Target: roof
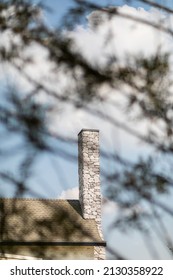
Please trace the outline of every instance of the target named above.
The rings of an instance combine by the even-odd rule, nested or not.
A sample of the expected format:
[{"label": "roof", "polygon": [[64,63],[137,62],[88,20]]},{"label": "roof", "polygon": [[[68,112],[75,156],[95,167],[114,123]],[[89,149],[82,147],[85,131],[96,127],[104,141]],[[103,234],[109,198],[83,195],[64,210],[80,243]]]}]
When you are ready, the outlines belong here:
[{"label": "roof", "polygon": [[17,242],[21,243],[30,242],[64,243],[68,244],[69,242],[80,243],[96,243],[103,242],[99,234],[95,220],[85,220],[82,216],[80,204],[78,200],[37,199],[13,198],[0,198],[0,242]]}]

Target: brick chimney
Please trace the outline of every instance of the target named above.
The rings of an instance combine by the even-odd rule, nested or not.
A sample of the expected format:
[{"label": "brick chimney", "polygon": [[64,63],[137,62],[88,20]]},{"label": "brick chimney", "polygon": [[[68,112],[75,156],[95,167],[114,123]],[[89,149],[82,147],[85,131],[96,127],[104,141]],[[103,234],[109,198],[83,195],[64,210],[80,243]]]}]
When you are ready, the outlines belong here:
[{"label": "brick chimney", "polygon": [[82,129],[78,135],[78,162],[79,184],[79,198],[81,206],[84,219],[95,219],[98,225],[98,228],[101,229],[101,203],[100,180],[100,175],[99,152],[99,131],[91,129]]}]

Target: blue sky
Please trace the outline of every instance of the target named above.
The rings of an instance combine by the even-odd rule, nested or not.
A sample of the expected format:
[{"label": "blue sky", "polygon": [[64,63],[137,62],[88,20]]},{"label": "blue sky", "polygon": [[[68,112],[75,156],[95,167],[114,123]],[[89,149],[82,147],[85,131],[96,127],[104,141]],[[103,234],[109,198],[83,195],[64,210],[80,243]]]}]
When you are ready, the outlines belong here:
[{"label": "blue sky", "polygon": [[[145,241],[138,233],[132,232],[129,239],[126,235],[119,234],[117,230],[110,235],[108,235],[110,244],[113,246],[120,251],[122,250],[122,254],[129,257],[129,258],[133,258],[132,250],[135,256],[140,259],[150,258],[151,257],[148,252]],[[68,8],[72,6],[72,1],[66,0],[62,1],[51,0],[53,1],[47,1],[47,3],[53,10],[53,14],[47,14],[47,18],[48,22],[52,25],[58,25],[62,17],[66,12]],[[67,167],[70,173],[67,173],[71,176],[73,170],[73,179],[69,181],[73,186],[78,185],[77,168],[77,162],[72,164]],[[157,236],[152,232],[152,238],[156,241],[155,245],[159,250],[159,252],[162,252],[162,258],[168,258],[168,256],[160,242],[157,240]],[[99,1],[97,0],[93,2],[104,5],[108,4],[119,6],[126,4],[127,1]],[[140,1],[130,1],[129,5],[137,8],[141,7],[147,10],[151,8],[147,5],[143,5]],[[109,162],[104,162],[102,158],[101,163],[101,167],[106,166],[111,169],[114,168],[113,163]],[[171,8],[173,7],[172,1],[156,1],[159,3],[167,6]],[[168,217],[165,218],[170,226],[170,230],[172,230],[171,222],[170,222]],[[107,232],[107,226],[105,222],[104,226],[105,228],[105,232]],[[104,137],[101,130],[101,143],[102,141],[102,137]],[[121,132],[117,131],[116,137]],[[107,221],[109,221],[110,217],[107,217]],[[118,144],[118,139],[115,143]],[[134,150],[133,155],[134,157]]]},{"label": "blue sky", "polygon": [[[71,162],[61,159],[55,157],[50,159],[50,158],[46,153],[38,160],[38,164],[35,168],[35,172],[40,175],[38,181],[34,180],[29,182],[33,189],[35,189],[40,192],[43,197],[56,198],[62,191],[69,188],[73,188],[78,186],[78,180],[77,161]],[[116,242],[118,247],[121,246],[119,249],[120,251],[123,246],[124,255],[132,256],[131,253],[133,250],[138,258],[150,258],[144,245],[136,233],[130,236],[131,240],[124,237],[116,232],[110,236],[110,244],[114,245]],[[67,11],[69,7],[71,7],[73,2],[69,0],[64,0],[60,1],[54,0],[44,0],[43,2],[52,8],[52,13],[46,13],[46,22],[51,26],[55,26],[60,24],[62,18]],[[115,4],[116,6],[120,6],[127,3],[124,1],[98,1],[98,0],[93,2],[96,3],[106,5],[109,3],[111,5]],[[58,148],[64,148],[68,149],[77,156],[77,144],[71,145],[66,145],[61,143]],[[112,145],[116,144],[116,149],[123,149],[122,145],[118,139],[121,133],[118,129],[116,132],[116,141]],[[108,169],[114,168],[113,162],[109,161],[105,162],[101,158],[101,168],[107,166]],[[129,5],[136,7],[142,7],[147,10],[150,8],[147,6],[142,4],[138,1],[132,1]],[[135,157],[135,152],[134,147],[130,150],[128,146],[123,150],[125,150],[126,155]],[[157,1],[163,4],[172,7],[172,1]],[[14,165],[15,159],[12,159],[7,167],[11,170]],[[100,134],[101,142],[101,146],[104,141],[104,131],[101,130]],[[81,128],[79,124],[78,128],[75,132],[74,139],[75,137],[77,141],[77,134]],[[6,193],[9,197],[13,191],[12,189]],[[146,153],[146,149],[144,147],[144,153]],[[61,176],[57,176],[59,172]],[[105,229],[107,226],[105,222]],[[106,219],[109,220],[109,217]]]},{"label": "blue sky", "polygon": [[[63,16],[64,16],[68,9],[74,6],[74,2],[71,0],[65,0],[61,1],[53,0],[42,0],[45,5],[46,5],[52,9],[52,12],[48,12],[46,15],[48,23],[54,26],[58,26],[61,21]],[[109,0],[104,0],[98,1],[100,0],[96,0],[94,1],[90,1],[93,2],[93,3],[105,6],[109,5],[116,6],[121,6],[127,4],[130,6],[138,8],[141,7],[147,10],[150,9],[150,6],[145,4],[140,1],[134,0],[113,0],[107,1]],[[153,2],[155,2],[168,7],[173,8],[173,4],[172,0],[157,0]],[[38,1],[35,0],[36,4]]]},{"label": "blue sky", "polygon": [[[141,259],[149,258],[151,257],[148,252],[145,241],[138,233],[134,232],[131,233],[129,238],[125,235],[123,235],[117,231],[111,233],[112,235],[108,234],[109,242],[113,246],[120,251],[122,250],[122,254],[131,258],[135,257]],[[68,8],[72,5],[72,1],[66,0],[61,2],[53,0],[51,1],[47,1],[47,3],[53,10],[53,14],[47,12],[47,20],[50,24],[54,26],[59,24],[62,17],[66,12]],[[60,166],[66,164],[66,168],[68,169],[68,175],[67,180],[70,176],[71,179],[67,184],[65,188],[67,188],[71,186],[74,187],[78,185],[77,166],[77,162],[69,164],[65,163],[59,162]],[[152,237],[155,241],[155,244],[163,258],[168,258],[167,254],[164,250],[164,248],[159,241],[154,233],[152,233]],[[119,6],[126,4],[126,1],[97,1],[99,0],[93,2],[104,5],[108,4]],[[150,7],[142,4],[138,1],[131,1],[131,4],[129,1],[129,5],[138,8],[143,8],[149,11]],[[114,163],[109,161],[105,163],[103,159],[101,159],[101,168],[107,166],[108,169],[114,168]],[[158,3],[163,4],[172,8],[172,1],[157,1]],[[117,139],[121,133],[117,129],[116,134],[116,143],[117,147],[121,148],[121,143],[118,143]],[[126,155],[130,157],[133,155],[134,158],[135,154],[135,150],[128,151],[126,149]],[[170,221],[168,217],[165,217],[165,221],[170,225],[170,230],[172,230],[172,226]],[[101,143],[103,143],[104,134],[101,130]],[[109,230],[107,231],[108,227],[104,222],[105,232],[110,232]],[[75,153],[77,153],[77,148],[73,147]],[[143,153],[148,153],[147,149],[144,149]],[[110,217],[107,217],[106,221],[109,223]]]},{"label": "blue sky", "polygon": [[[52,26],[56,26],[60,23],[62,18],[68,10],[68,9],[74,5],[74,2],[71,0],[65,0],[61,1],[53,0],[43,0],[43,3],[52,9],[52,11],[45,14],[46,20],[46,22]],[[139,1],[133,1],[117,0],[119,1],[113,0],[110,1],[104,0],[101,1],[97,0],[93,3],[105,6],[109,4],[110,5],[114,5],[119,6],[127,4],[130,6],[138,8],[142,7],[143,8],[147,10],[150,8],[148,5],[144,5]],[[67,179],[67,184],[65,184],[64,188],[67,189],[71,187],[74,187],[78,185],[78,178],[76,172],[77,168],[76,167],[77,162],[70,163],[69,167],[68,168],[68,163],[66,163],[67,168],[69,171],[70,176],[72,179],[68,181]],[[166,1],[158,0],[157,3],[163,4],[169,7],[172,7],[172,1]],[[40,170],[44,170],[45,168],[45,164],[47,167],[47,161],[41,161]],[[51,185],[55,185],[54,180],[57,179],[56,174],[54,177],[52,171],[50,171],[52,175],[51,177],[51,181],[52,181]],[[57,189],[61,190],[62,188],[62,181],[60,180],[61,181],[57,183]],[[73,146],[74,155],[75,154],[77,154],[77,150],[75,146]],[[52,196],[56,195],[56,190],[52,189]],[[59,164],[60,165],[64,166],[64,161],[60,161]],[[104,138],[102,131],[101,133],[101,140],[103,136]],[[103,159],[102,161],[102,165],[104,165]],[[57,195],[59,195],[59,191],[58,190]],[[134,155],[134,151],[133,149],[133,153]],[[111,167],[112,163],[110,163]]]},{"label": "blue sky", "polygon": [[[54,171],[50,168],[51,164],[48,159],[48,155],[43,155],[44,160],[40,158],[38,167],[38,171],[42,176],[43,180],[46,185],[47,179],[47,174],[44,173],[44,169],[49,170],[49,184],[53,187],[48,189],[48,191],[45,190],[45,187],[40,187],[40,183],[39,185],[38,182],[36,188],[45,196],[56,197],[61,193],[62,189],[66,189],[75,187],[78,185],[77,164],[77,160],[74,162],[68,162],[64,160],[60,160],[57,164],[63,171],[64,167],[68,170],[68,177],[66,178],[66,182],[62,183],[62,178],[58,178],[57,174],[54,169]],[[52,9],[52,12],[48,12],[45,14],[46,22],[52,26],[56,26],[60,23],[62,18],[69,8],[73,6],[74,2],[70,0],[56,1],[58,0],[43,0],[43,3]],[[117,4],[115,5],[119,6],[124,5],[128,1],[120,0],[116,1],[116,0],[107,1],[105,0],[101,1],[97,0],[93,2],[104,5],[110,4],[109,5]],[[128,4],[134,7],[142,7],[148,9],[149,7],[145,5],[141,4],[141,2],[137,1],[130,1]],[[170,3],[173,1],[158,1],[158,3],[164,4],[171,7],[173,4]],[[71,148],[73,153],[77,156],[77,148],[74,144]],[[102,158],[101,160],[102,167],[108,163],[104,163]],[[101,142],[104,137],[102,130],[101,132]],[[109,168],[113,168],[113,163],[109,163]],[[14,161],[14,158],[9,165],[12,166]],[[6,191],[9,196],[11,193],[11,189],[10,192]],[[77,130],[75,135],[73,136],[77,138]],[[35,187],[35,183],[30,184]],[[79,126],[79,130],[83,127]],[[120,134],[119,130],[116,134]],[[34,2],[39,2],[36,0],[34,0]],[[116,145],[118,145],[118,139]],[[126,149],[126,155],[128,152]],[[134,149],[133,152],[134,155]]]}]

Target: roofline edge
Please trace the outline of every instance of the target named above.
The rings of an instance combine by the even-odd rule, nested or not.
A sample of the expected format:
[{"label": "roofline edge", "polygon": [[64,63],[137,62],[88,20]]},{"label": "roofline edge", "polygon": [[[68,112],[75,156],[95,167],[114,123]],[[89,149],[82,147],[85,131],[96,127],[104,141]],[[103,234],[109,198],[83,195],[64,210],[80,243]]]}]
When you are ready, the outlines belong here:
[{"label": "roofline edge", "polygon": [[31,241],[25,241],[27,242],[21,241],[2,241],[4,242],[0,242],[0,246],[101,246],[106,247],[106,243],[105,241],[95,242],[67,242],[69,241],[61,242],[51,242],[35,241],[29,242]]}]

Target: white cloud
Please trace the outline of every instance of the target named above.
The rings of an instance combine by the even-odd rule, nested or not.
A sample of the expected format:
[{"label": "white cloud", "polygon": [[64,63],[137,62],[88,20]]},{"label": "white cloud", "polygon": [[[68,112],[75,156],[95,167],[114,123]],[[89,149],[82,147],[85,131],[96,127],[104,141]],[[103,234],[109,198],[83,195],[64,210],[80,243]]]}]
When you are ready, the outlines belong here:
[{"label": "white cloud", "polygon": [[107,198],[103,198],[102,201],[102,211],[103,219],[105,218],[106,220],[107,216],[111,215],[112,216],[116,214],[118,210],[118,205],[113,201],[108,200]]},{"label": "white cloud", "polygon": [[[89,22],[87,27],[79,26],[73,31],[68,34],[75,40],[77,48],[84,54],[91,63],[103,64],[108,54],[115,54],[122,62],[127,54],[137,55],[143,53],[146,57],[152,54],[157,50],[158,46],[162,45],[164,50],[168,50],[172,49],[172,40],[162,32],[157,31],[146,25],[137,23],[120,17],[114,17],[109,20],[104,19],[98,28],[94,28],[92,24],[96,13],[93,13],[87,17]],[[77,135],[81,128],[96,128],[100,129],[102,142],[109,148],[111,145],[116,146],[117,136],[118,135],[122,148],[128,151],[130,146],[131,152],[136,150],[136,143],[134,139],[121,132],[107,121],[94,116],[82,109],[74,109],[71,105],[66,105],[60,108],[50,124],[53,131],[72,136]],[[23,55],[32,57],[34,62],[24,69],[30,77],[38,81],[57,92],[61,93],[65,87],[69,87],[69,80],[65,74],[61,70],[52,74],[53,63],[49,63],[47,59],[47,52],[42,48],[35,44],[27,49]],[[127,6],[119,7],[119,11],[142,19],[159,21],[164,16],[154,10],[146,11],[143,9],[137,9]],[[124,121],[129,125],[129,121],[126,116],[110,104],[100,104],[91,105],[102,112],[106,112],[110,116],[119,120]],[[20,73],[7,67],[6,71],[14,82],[21,89],[27,90],[31,89],[30,83],[21,77]],[[119,102],[118,109],[123,105],[121,89],[113,93],[108,89],[104,89],[104,94],[109,95],[111,100]],[[143,125],[138,126],[134,124],[138,131],[143,132],[147,128]],[[106,40],[105,35],[109,32],[111,40]],[[42,94],[42,101],[45,101],[45,97]],[[172,23],[172,18],[169,18],[169,22]],[[59,102],[55,106],[59,107]]]},{"label": "white cloud", "polygon": [[[118,58],[126,56],[128,53],[136,55],[141,53],[147,56],[153,54],[157,50],[158,46],[163,45],[164,49],[170,50],[170,39],[167,35],[160,31],[157,31],[149,26],[123,17],[115,16],[110,19],[109,20],[105,18],[105,14],[101,12],[93,12],[88,17],[89,23],[87,29],[83,27],[79,26],[76,30],[71,33],[77,43],[78,46],[85,55],[91,62],[95,62],[102,61],[105,55],[112,53],[117,55]],[[126,5],[118,9],[120,13],[129,15],[130,16],[146,20],[150,22],[154,22],[159,24],[160,20],[165,20],[166,22],[166,17],[164,15],[153,9],[149,11],[145,11],[144,9],[137,9]],[[103,17],[102,23],[95,29],[92,24],[96,16]],[[170,25],[173,18],[169,18]],[[109,33],[110,37],[107,36]]]},{"label": "white cloud", "polygon": [[62,192],[58,198],[59,199],[79,199],[79,188],[77,187],[72,188],[67,190],[62,191]]},{"label": "white cloud", "polygon": [[[115,54],[121,62],[124,62],[127,55],[143,55],[148,57],[156,52],[160,46],[163,51],[168,51],[172,50],[173,42],[169,36],[162,32],[154,29],[147,25],[134,22],[130,20],[115,16],[110,20],[103,20],[101,24],[98,28],[94,28],[92,25],[93,18],[95,17],[95,13],[93,13],[88,17],[89,21],[88,27],[79,26],[69,35],[75,40],[77,47],[92,64],[103,64],[108,54]],[[95,127],[99,128],[104,138],[104,143],[109,148],[112,141],[111,138],[115,139],[114,144],[116,147],[116,135],[118,134],[121,138],[120,142],[122,147],[126,153],[130,150],[133,156],[137,150],[136,140],[135,142],[133,138],[122,132],[106,121],[90,115],[82,110],[77,110],[73,112],[73,117],[71,118],[71,113],[66,112],[66,117],[62,115],[59,127],[61,131],[67,125],[71,134],[75,135],[77,130],[81,129],[77,127]],[[106,113],[114,119],[114,118],[124,122],[129,126],[134,128],[140,133],[144,135],[148,125],[145,123],[135,124],[130,122],[128,117],[122,111],[116,110],[114,106],[104,103],[106,104],[96,104],[95,107],[101,111]],[[136,9],[128,6],[124,6],[119,9],[120,12],[149,21],[159,22],[161,20],[166,22],[166,19],[164,15],[153,9],[149,11],[145,11],[144,9]],[[122,89],[112,93],[109,88],[104,91],[105,96],[108,93],[111,100],[119,102],[118,108],[123,108]],[[110,36],[110,40],[105,41],[106,35],[109,31]],[[173,18],[169,18],[170,25]],[[145,153],[144,148],[140,145]]]}]

